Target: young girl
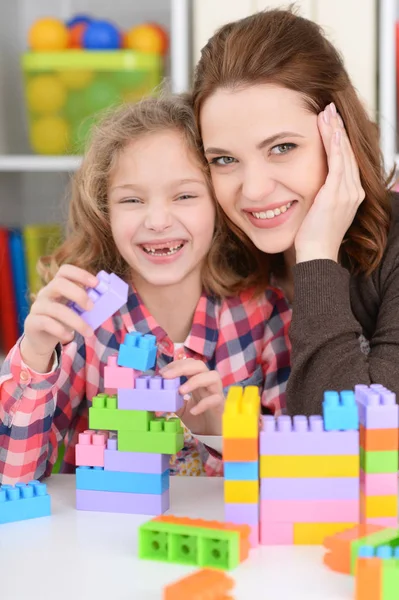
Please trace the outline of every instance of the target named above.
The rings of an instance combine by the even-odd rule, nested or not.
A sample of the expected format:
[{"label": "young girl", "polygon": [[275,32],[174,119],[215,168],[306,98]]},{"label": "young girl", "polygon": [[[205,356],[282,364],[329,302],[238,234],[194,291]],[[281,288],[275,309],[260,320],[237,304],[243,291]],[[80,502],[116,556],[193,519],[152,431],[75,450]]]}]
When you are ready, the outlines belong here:
[{"label": "young girl", "polygon": [[[190,105],[185,99],[147,99],[134,106],[123,106],[108,116],[95,130],[84,160],[74,179],[67,240],[44,265],[47,284],[39,293],[26,320],[24,334],[9,354],[3,366],[0,379],[0,483],[13,483],[49,475],[57,458],[59,444],[64,440],[66,450],[61,472],[74,472],[74,449],[79,433],[88,428],[88,406],[93,396],[104,390],[103,373],[109,356],[116,353],[127,332],[134,331],[156,335],[158,350],[156,374],[174,360],[172,372],[164,376],[184,376],[188,379],[181,387],[181,393],[189,395],[189,400],[179,415],[187,428],[185,446],[172,464],[172,472],[183,474],[222,474],[220,455],[194,440],[193,435],[220,435],[225,390],[232,384],[254,384],[264,389],[262,403],[279,412],[284,405],[285,386],[289,371],[289,355],[287,333],[290,313],[282,294],[272,288],[254,295],[251,277],[246,277],[252,259],[249,253],[237,263],[214,201]],[[127,303],[94,332],[68,305],[72,300],[85,310],[93,306],[84,288],[97,285],[95,274],[102,269],[115,272],[131,285]]]},{"label": "young girl", "polygon": [[369,118],[347,74],[340,56],[315,23],[286,10],[269,10],[223,26],[209,41],[202,51],[194,83],[194,108],[200,125],[204,148],[210,167],[215,194],[241,246],[250,246],[258,262],[258,284],[277,283],[294,304],[290,337],[292,345],[291,373],[287,386],[287,409],[292,414],[313,414],[320,412],[325,389],[351,389],[357,384],[380,383],[399,394],[399,204],[397,195],[390,192],[383,169],[376,125]]}]

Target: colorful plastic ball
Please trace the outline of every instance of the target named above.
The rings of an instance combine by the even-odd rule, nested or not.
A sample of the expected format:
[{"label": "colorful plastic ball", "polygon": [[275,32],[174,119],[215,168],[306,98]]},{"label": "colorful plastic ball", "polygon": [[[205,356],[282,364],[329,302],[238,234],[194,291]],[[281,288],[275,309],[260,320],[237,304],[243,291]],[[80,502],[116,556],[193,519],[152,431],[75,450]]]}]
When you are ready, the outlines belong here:
[{"label": "colorful plastic ball", "polygon": [[31,124],[30,135],[31,144],[36,153],[48,155],[53,155],[64,154],[69,146],[70,136],[69,128],[67,122],[63,118],[56,116],[46,116],[36,120]]},{"label": "colorful plastic ball", "polygon": [[110,82],[104,79],[102,80],[99,79],[95,81],[82,91],[82,95],[85,108],[88,112],[94,113],[115,104],[120,100],[120,96],[117,87]]},{"label": "colorful plastic ball", "polygon": [[127,48],[141,52],[158,54],[163,55],[165,54],[168,48],[168,38],[165,31],[159,26],[150,23],[132,27],[125,35],[124,42]]},{"label": "colorful plastic ball", "polygon": [[26,88],[26,94],[28,109],[34,113],[43,114],[56,113],[63,107],[66,101],[66,89],[62,82],[57,76],[49,74],[43,74],[30,79],[27,83]]},{"label": "colorful plastic ball", "polygon": [[89,24],[83,36],[83,44],[84,48],[94,50],[109,50],[118,49],[121,47],[122,37],[120,32],[116,26],[109,22],[105,21],[94,21]]},{"label": "colorful plastic ball", "polygon": [[75,49],[83,49],[83,37],[86,30],[89,24],[81,22],[83,23],[77,23],[69,28],[69,35],[68,48]]},{"label": "colorful plastic ball", "polygon": [[69,29],[77,24],[87,24],[91,23],[93,19],[90,16],[82,14],[77,14],[69,20],[68,20],[66,24]]},{"label": "colorful plastic ball", "polygon": [[68,46],[69,34],[68,30],[64,23],[58,19],[52,18],[44,18],[35,22],[29,30],[28,39],[28,43],[30,48],[35,51],[56,51],[65,49]]},{"label": "colorful plastic ball", "polygon": [[83,70],[75,69],[72,70],[68,69],[64,69],[59,72],[59,77],[62,82],[68,89],[72,89],[76,90],[81,89],[89,85],[93,79],[94,75],[93,71],[87,70],[81,69]]}]

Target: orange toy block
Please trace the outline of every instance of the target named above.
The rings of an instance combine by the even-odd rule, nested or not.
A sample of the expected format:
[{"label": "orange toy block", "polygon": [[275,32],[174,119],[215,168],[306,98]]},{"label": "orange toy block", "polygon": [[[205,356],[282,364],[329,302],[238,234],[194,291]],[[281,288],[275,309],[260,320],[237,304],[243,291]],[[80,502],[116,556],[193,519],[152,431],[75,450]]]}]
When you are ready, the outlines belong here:
[{"label": "orange toy block", "polygon": [[163,600],[221,600],[227,598],[226,594],[234,587],[234,580],[223,572],[210,569],[202,569],[176,582],[165,587],[163,595]]},{"label": "orange toy block", "polygon": [[384,527],[372,524],[361,524],[351,529],[342,532],[325,538],[324,543],[324,547],[329,551],[324,556],[323,560],[324,564],[334,571],[346,574],[351,574],[351,543],[354,541],[384,529]]},{"label": "orange toy block", "polygon": [[227,462],[247,462],[259,460],[259,443],[257,438],[223,438],[223,460]]},{"label": "orange toy block", "polygon": [[377,558],[358,558],[356,562],[355,581],[355,600],[382,600],[383,580],[383,565],[381,560]]},{"label": "orange toy block", "polygon": [[367,451],[390,451],[399,449],[399,433],[397,428],[387,429],[368,429],[361,425],[359,426],[359,438],[360,446]]}]

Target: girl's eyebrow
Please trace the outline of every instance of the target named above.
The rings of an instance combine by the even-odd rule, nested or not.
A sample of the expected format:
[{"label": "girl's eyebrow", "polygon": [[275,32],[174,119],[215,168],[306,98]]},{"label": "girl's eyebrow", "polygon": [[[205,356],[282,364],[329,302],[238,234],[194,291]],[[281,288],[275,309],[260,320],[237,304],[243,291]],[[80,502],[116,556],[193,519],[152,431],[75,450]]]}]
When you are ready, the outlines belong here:
[{"label": "girl's eyebrow", "polygon": [[[182,185],[190,183],[194,183],[206,186],[206,182],[204,180],[195,178],[181,178],[183,179],[178,179],[172,182],[171,183],[171,187],[178,185]],[[110,192],[121,189],[136,191],[142,191],[142,187],[136,184],[132,183],[126,183],[117,185],[110,188]]]},{"label": "girl's eyebrow", "polygon": [[[281,138],[290,137],[302,138],[306,137],[296,132],[286,131],[281,131],[266,138],[257,145],[257,149],[262,149],[267,146],[273,143],[277,140]],[[209,147],[205,149],[205,154],[212,154],[217,155],[222,154],[229,155],[230,151],[225,149],[214,147]]]}]

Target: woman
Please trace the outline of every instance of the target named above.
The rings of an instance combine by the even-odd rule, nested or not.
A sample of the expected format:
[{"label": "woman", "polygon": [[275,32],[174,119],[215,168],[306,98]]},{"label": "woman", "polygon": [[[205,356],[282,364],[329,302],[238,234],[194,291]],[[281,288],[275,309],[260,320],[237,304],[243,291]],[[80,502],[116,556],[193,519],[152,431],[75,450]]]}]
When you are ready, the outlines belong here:
[{"label": "woman", "polygon": [[212,37],[204,48],[195,75],[193,101],[217,198],[228,219],[234,240],[251,245],[258,264],[259,280],[265,284],[272,278],[284,291],[293,305],[293,318],[290,333],[292,345],[292,369],[287,390],[287,406],[290,413],[309,414],[320,412],[324,390],[353,388],[357,384],[380,383],[399,393],[399,203],[396,195],[388,191],[375,124],[370,121],[345,70],[340,56],[315,23],[284,10],[270,10],[224,26]]}]

